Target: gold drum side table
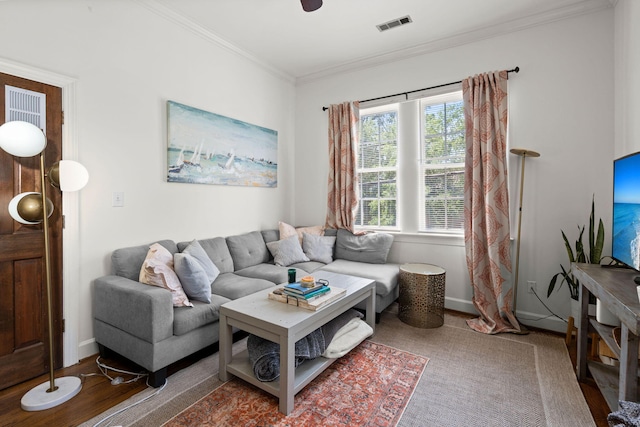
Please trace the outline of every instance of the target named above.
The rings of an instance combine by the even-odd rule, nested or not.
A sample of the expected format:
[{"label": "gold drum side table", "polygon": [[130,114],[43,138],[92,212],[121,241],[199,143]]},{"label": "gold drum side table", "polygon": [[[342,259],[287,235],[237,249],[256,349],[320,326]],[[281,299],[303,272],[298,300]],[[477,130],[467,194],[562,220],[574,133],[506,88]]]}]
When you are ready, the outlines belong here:
[{"label": "gold drum side table", "polygon": [[444,308],[446,271],[439,266],[428,264],[405,264],[400,267],[399,284],[399,317],[401,321],[415,327],[424,328],[433,328],[442,326],[444,322]]}]

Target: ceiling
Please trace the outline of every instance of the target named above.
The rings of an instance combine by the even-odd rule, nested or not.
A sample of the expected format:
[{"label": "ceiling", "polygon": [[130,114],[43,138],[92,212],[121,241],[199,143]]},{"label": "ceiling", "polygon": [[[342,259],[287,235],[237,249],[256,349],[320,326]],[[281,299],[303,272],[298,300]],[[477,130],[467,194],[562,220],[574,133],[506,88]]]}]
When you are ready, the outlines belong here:
[{"label": "ceiling", "polygon": [[[612,7],[616,0],[325,0],[321,8],[313,12],[304,12],[299,0],[138,0],[145,6],[217,42],[286,77],[300,82],[351,69],[383,63],[401,58],[450,47],[549,22]],[[411,16],[412,23],[381,32],[375,25],[406,16]]]}]

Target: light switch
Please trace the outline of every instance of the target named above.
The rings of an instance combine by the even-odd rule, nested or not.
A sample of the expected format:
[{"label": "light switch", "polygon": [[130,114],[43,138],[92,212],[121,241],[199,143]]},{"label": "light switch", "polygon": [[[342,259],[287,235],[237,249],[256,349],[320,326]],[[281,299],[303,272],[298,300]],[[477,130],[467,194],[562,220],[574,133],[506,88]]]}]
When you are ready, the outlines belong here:
[{"label": "light switch", "polygon": [[115,207],[124,207],[124,192],[113,192],[112,197],[112,206]]}]

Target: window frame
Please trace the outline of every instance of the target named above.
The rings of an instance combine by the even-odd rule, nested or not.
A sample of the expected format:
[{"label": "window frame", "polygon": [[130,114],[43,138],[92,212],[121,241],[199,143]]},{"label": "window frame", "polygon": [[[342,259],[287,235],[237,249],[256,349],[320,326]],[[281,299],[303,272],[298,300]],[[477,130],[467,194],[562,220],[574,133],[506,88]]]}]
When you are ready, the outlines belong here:
[{"label": "window frame", "polygon": [[[425,122],[423,105],[436,105],[445,102],[458,101],[462,100],[462,92],[461,85],[412,94],[406,100],[397,98],[390,99],[383,103],[379,100],[369,103],[361,103],[360,108],[360,117],[367,115],[390,111],[395,111],[397,115],[397,143],[396,184],[396,226],[386,226],[354,225],[356,230],[365,230],[395,232],[403,234],[430,237],[439,237],[458,240],[464,236],[464,229],[428,229],[424,227],[425,204],[424,175],[425,166],[424,151],[424,140]],[[358,157],[356,167],[359,179],[362,171]],[[361,184],[358,180],[357,190],[359,199],[361,194]],[[362,215],[360,205],[355,215]],[[450,165],[436,165],[443,168]],[[360,220],[356,216],[356,223]]]}]

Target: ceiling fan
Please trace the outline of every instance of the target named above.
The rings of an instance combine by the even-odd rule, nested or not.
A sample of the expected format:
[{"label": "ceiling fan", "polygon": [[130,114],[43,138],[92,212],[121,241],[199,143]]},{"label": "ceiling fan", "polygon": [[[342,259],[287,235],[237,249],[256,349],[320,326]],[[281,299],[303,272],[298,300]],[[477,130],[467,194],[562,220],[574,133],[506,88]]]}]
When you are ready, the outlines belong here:
[{"label": "ceiling fan", "polygon": [[321,7],[323,3],[322,0],[301,0],[302,7],[304,11],[309,12],[315,11]]}]

